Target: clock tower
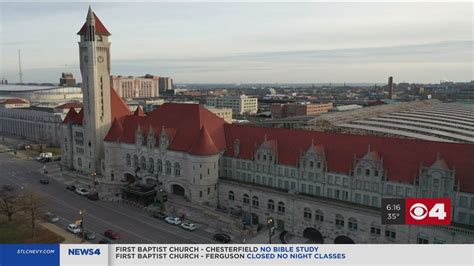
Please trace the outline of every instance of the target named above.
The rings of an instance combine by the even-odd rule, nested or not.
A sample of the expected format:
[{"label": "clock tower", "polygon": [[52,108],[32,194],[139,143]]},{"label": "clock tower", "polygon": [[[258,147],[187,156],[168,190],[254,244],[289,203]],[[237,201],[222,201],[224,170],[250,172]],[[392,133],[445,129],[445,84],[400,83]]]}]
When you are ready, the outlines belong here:
[{"label": "clock tower", "polygon": [[108,39],[111,35],[89,6],[86,22],[78,33],[80,36],[79,47],[80,67],[82,78],[83,108],[83,119],[82,123],[83,127],[84,143],[84,169],[90,169],[89,174],[101,174],[103,169],[101,159],[104,158],[104,149],[103,140],[111,125],[111,106],[110,65],[110,43]]}]

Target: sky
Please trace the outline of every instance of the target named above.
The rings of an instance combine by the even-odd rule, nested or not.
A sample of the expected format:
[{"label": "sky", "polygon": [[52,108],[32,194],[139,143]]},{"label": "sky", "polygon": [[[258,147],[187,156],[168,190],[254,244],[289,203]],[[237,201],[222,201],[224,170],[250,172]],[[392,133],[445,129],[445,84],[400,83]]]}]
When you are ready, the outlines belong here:
[{"label": "sky", "polygon": [[[143,75],[148,73],[160,76],[170,76],[178,83],[315,83],[357,82],[382,83],[390,76],[394,76],[394,81],[437,83],[441,80],[460,81],[473,81],[474,20],[473,3],[215,3],[91,3],[92,8],[111,34],[112,75]],[[24,82],[58,82],[61,72],[72,72],[80,82],[78,42],[77,32],[85,21],[89,3],[11,3],[1,2],[0,7],[0,27],[1,59],[0,76],[8,79],[10,83],[18,81],[18,50],[21,49],[23,76]]]}]

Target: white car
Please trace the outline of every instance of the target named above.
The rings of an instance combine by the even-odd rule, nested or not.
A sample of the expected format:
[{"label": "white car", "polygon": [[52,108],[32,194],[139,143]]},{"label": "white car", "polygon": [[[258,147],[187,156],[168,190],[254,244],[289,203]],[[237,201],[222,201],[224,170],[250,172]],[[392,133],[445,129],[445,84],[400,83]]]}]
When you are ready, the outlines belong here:
[{"label": "white car", "polygon": [[179,226],[182,226],[180,227],[186,230],[193,231],[197,229],[197,226],[195,224],[191,223],[183,223]]},{"label": "white car", "polygon": [[181,220],[179,218],[175,217],[166,217],[165,220],[167,223],[175,225],[179,225],[181,224]]},{"label": "white car", "polygon": [[45,215],[46,220],[52,223],[56,223],[60,221],[58,220],[60,220],[58,216],[55,215],[50,212],[46,212]]},{"label": "white car", "polygon": [[86,196],[90,193],[89,192],[87,189],[83,188],[77,188],[75,191],[76,193],[82,196]]},{"label": "white car", "polygon": [[67,230],[72,233],[75,234],[79,234],[81,231],[80,227],[78,225],[74,224],[70,224],[67,226]]}]

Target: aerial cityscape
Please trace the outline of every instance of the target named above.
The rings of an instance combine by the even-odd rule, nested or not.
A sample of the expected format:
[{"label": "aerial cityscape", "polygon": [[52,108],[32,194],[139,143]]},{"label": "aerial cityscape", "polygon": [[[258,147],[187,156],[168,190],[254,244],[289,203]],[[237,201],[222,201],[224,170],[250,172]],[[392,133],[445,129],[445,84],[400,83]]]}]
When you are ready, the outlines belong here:
[{"label": "aerial cityscape", "polygon": [[[214,244],[219,243],[248,244],[474,244],[474,72],[472,66],[472,9],[462,4],[434,4],[430,9],[422,4],[390,4],[367,6],[361,3],[312,4],[193,4],[147,3],[142,5],[63,3],[46,3],[24,6],[23,15],[10,15],[22,4],[2,3],[2,35],[15,37],[18,31],[30,37],[2,41],[2,61],[0,95],[0,243]],[[443,225],[386,224],[381,218],[386,208],[385,199],[446,198],[450,200],[450,223]],[[406,12],[406,18],[385,17],[388,29],[379,28],[376,22],[392,11]],[[58,12],[41,21],[26,16],[36,9]],[[377,46],[365,42],[370,37],[364,27],[384,36],[384,41],[372,39]],[[169,14],[152,17],[152,9],[169,8]],[[455,30],[443,32],[446,26],[431,26],[433,17]],[[320,12],[337,12],[343,17],[336,21]],[[371,14],[364,23],[356,23],[358,10],[361,16]],[[418,21],[409,35],[407,22]],[[242,26],[231,22],[237,16],[243,19]],[[31,28],[18,28],[25,23],[32,23]],[[392,42],[392,36],[399,36],[401,42]],[[194,11],[201,11],[202,20],[195,16]],[[286,23],[295,17],[294,28]],[[214,19],[205,16],[218,12]],[[288,39],[279,31],[288,31]],[[223,19],[222,26],[213,21]]]}]

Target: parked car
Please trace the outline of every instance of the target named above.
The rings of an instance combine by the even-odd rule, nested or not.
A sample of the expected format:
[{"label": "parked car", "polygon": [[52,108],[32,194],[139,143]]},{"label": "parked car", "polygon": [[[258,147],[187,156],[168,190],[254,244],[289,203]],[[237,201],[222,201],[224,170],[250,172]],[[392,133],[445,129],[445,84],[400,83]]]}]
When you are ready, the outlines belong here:
[{"label": "parked car", "polygon": [[83,188],[76,188],[75,192],[80,195],[82,196],[86,196],[90,193],[89,192],[87,189]]},{"label": "parked car", "polygon": [[67,188],[66,189],[70,190],[71,191],[75,191],[76,190],[76,186],[74,185],[69,185],[65,187]]},{"label": "parked car", "polygon": [[98,192],[89,192],[89,195],[88,193],[87,198],[90,200],[95,200],[93,201],[99,200],[99,197]]},{"label": "parked car", "polygon": [[227,234],[221,233],[217,234],[216,233],[213,237],[213,240],[223,243],[229,243],[231,241],[231,237]]},{"label": "parked car", "polygon": [[111,229],[109,229],[104,232],[104,236],[108,238],[113,240],[117,240],[121,238],[120,237],[119,233],[116,232]]},{"label": "parked car", "polygon": [[166,215],[164,213],[160,212],[154,212],[153,214],[152,212],[152,217],[162,220],[166,218]]},{"label": "parked car", "polygon": [[84,238],[87,240],[94,240],[96,237],[97,236],[93,233],[89,231],[86,231],[84,235]]},{"label": "parked car", "polygon": [[51,158],[53,156],[51,152],[47,152],[45,153],[40,153],[38,157],[36,157],[36,160],[39,161],[42,159],[47,158]]},{"label": "parked car", "polygon": [[100,242],[97,243],[102,244],[109,244],[113,243],[109,240],[105,238],[102,239],[98,241]]},{"label": "parked car", "polygon": [[67,226],[67,230],[72,233],[75,234],[79,234],[81,231],[80,227],[78,225],[74,224],[70,224]]},{"label": "parked car", "polygon": [[49,179],[41,179],[38,181],[42,184],[45,184],[46,185],[50,183]]},{"label": "parked car", "polygon": [[55,215],[50,212],[46,212],[44,215],[45,218],[48,222],[55,223],[59,222],[59,217]]},{"label": "parked car", "polygon": [[182,226],[180,227],[186,230],[193,231],[197,229],[197,226],[195,224],[191,223],[183,223],[179,226]]},{"label": "parked car", "polygon": [[182,221],[180,221],[182,220],[176,217],[166,217],[165,220],[167,223],[175,225],[180,225]]}]

